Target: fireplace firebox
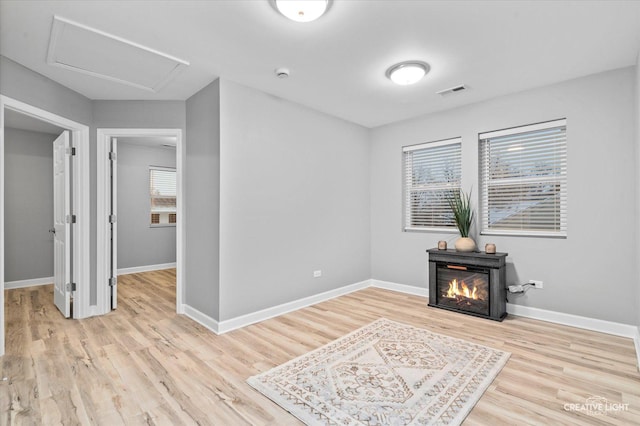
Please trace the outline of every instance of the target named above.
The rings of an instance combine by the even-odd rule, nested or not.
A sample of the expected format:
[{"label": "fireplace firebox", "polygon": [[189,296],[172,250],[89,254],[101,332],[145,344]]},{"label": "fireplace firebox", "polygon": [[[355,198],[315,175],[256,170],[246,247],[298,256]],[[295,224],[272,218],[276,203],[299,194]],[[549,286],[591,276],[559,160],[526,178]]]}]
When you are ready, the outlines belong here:
[{"label": "fireplace firebox", "polygon": [[477,252],[459,252],[452,250],[445,250],[431,249],[427,251],[429,255],[429,301],[428,306],[440,308],[499,321],[503,320],[506,316],[506,261],[507,253],[488,254]]}]

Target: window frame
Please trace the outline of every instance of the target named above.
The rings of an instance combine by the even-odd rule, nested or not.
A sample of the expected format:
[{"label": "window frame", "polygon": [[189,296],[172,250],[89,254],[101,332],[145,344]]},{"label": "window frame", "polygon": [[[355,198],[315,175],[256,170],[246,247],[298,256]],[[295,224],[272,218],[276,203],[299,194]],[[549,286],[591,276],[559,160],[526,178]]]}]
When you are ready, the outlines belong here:
[{"label": "window frame", "polygon": [[[148,167],[148,187],[148,198],[149,204],[148,223],[150,228],[176,227],[177,221],[173,223],[169,221],[169,214],[177,214],[177,170],[175,167],[157,166],[152,165]],[[167,216],[167,222],[157,223],[153,223],[153,214],[161,214],[161,213],[153,211],[153,204],[152,202],[153,196],[151,193],[151,175],[153,170],[160,171],[166,171],[175,173],[176,183],[176,208],[174,212],[168,211],[166,212]]]},{"label": "window frame", "polygon": [[[408,153],[430,149],[449,145],[458,147],[458,167],[459,173],[457,177],[457,186],[451,186],[451,190],[460,190],[462,183],[462,137],[455,137],[451,138],[443,139],[412,145],[402,146],[402,223],[401,228],[402,232],[426,232],[449,233],[456,234],[458,230],[453,220],[450,225],[442,226],[419,226],[411,225],[411,218],[410,195],[413,188],[410,182],[410,173],[407,169],[408,164],[407,157]],[[446,182],[440,184],[446,186]]]},{"label": "window frame", "polygon": [[[554,238],[567,238],[568,206],[568,157],[567,118],[554,120],[493,131],[478,134],[478,181],[479,185],[478,206],[480,235],[509,236]],[[555,182],[560,185],[559,196],[560,200],[559,219],[559,231],[524,229],[493,229],[489,227],[488,214],[490,210],[488,193],[489,187],[485,180],[485,175],[488,174],[484,167],[491,162],[484,158],[487,154],[483,154],[484,146],[489,140],[514,135],[549,130],[564,127],[564,144],[561,148],[561,153],[564,157],[564,167],[560,168],[560,173],[553,178],[546,176],[540,178],[528,177],[521,181],[531,184],[547,182]],[[513,180],[517,184],[517,178],[508,178]]]}]

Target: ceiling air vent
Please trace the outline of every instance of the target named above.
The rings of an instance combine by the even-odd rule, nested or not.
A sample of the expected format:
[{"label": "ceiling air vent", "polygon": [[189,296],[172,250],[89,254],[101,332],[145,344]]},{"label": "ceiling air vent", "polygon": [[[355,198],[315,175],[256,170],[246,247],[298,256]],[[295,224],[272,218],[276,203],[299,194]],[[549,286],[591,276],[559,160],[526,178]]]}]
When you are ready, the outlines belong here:
[{"label": "ceiling air vent", "polygon": [[188,62],[133,42],[54,15],[47,60],[48,64],[100,78],[135,87],[152,92],[156,92],[174,78],[181,69],[189,65]]},{"label": "ceiling air vent", "polygon": [[456,86],[436,92],[438,94],[442,96],[446,96],[466,90],[467,90],[467,86],[465,84],[461,84]]}]

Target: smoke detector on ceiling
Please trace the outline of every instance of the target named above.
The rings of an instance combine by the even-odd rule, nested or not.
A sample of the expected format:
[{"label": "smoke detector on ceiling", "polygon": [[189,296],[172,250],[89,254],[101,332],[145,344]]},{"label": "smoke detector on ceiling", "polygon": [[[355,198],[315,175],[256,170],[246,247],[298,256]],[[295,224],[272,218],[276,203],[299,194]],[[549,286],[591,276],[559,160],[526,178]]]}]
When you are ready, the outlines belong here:
[{"label": "smoke detector on ceiling", "polygon": [[445,96],[467,90],[468,88],[465,84],[461,84],[456,86],[436,92],[438,94],[442,96]]},{"label": "smoke detector on ceiling", "polygon": [[281,79],[283,79],[289,77],[290,72],[288,68],[279,68],[274,71],[276,76]]}]

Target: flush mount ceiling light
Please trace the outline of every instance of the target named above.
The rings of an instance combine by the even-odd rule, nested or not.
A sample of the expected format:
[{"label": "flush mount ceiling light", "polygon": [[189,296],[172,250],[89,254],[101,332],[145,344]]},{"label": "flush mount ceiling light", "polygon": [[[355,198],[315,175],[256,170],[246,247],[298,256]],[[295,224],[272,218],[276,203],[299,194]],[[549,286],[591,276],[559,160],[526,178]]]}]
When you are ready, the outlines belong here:
[{"label": "flush mount ceiling light", "polygon": [[405,61],[392,66],[386,71],[386,75],[390,80],[399,85],[409,85],[417,83],[419,81],[429,72],[430,68],[429,64],[419,61]]},{"label": "flush mount ceiling light", "polygon": [[326,11],[328,7],[329,0],[275,0],[275,5],[277,9],[281,14],[290,19],[297,22],[311,22],[321,17]]}]

